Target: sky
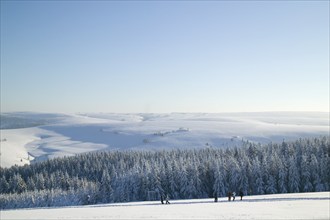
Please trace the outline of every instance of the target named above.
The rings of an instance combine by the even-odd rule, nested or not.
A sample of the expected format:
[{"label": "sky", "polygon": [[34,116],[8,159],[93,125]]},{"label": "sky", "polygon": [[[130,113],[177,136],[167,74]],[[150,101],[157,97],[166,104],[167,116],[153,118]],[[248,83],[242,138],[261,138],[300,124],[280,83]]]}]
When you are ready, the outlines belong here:
[{"label": "sky", "polygon": [[118,112],[122,113],[145,112],[248,112],[271,111],[329,111],[329,1],[130,1],[1,1],[1,112],[19,111],[62,112],[74,113],[81,112]]}]

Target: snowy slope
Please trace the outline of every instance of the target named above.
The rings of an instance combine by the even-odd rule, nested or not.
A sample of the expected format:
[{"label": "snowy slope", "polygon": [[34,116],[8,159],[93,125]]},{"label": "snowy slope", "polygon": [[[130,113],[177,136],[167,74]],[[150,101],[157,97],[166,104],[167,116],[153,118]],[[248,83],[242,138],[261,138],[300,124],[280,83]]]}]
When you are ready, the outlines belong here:
[{"label": "snowy slope", "polygon": [[[51,114],[29,113],[6,113],[6,123],[3,127],[12,129],[1,129],[1,166],[6,167],[16,164],[21,165],[28,162],[28,154],[37,161],[55,157],[99,150],[144,149],[185,148],[211,146],[216,147],[240,145],[242,139],[264,143],[272,142],[280,142],[284,140],[294,140],[304,137],[313,137],[323,135],[329,135],[329,113],[305,112],[272,112],[268,113],[224,113],[220,114],[194,113],[148,114],[112,114],[102,113],[80,114]],[[42,121],[42,125],[26,128],[30,125],[36,126],[36,121]],[[13,123],[10,122],[9,118],[14,118]],[[20,129],[14,129],[16,125]],[[21,123],[18,118],[22,118]]]},{"label": "snowy slope", "polygon": [[330,192],[321,192],[317,193],[283,194],[255,196],[245,196],[242,201],[237,200],[233,202],[228,202],[226,198],[220,198],[218,203],[214,203],[212,199],[188,200],[183,200],[171,201],[171,205],[161,205],[159,201],[151,202],[138,202],[115,204],[109,204],[77,207],[28,209],[1,211],[1,219],[309,219],[330,219]]},{"label": "snowy slope", "polygon": [[27,143],[35,141],[39,139],[35,134],[36,132],[36,128],[32,129],[20,129],[4,130],[0,130],[1,142],[1,167],[7,167],[11,166],[15,164],[20,165],[29,164],[33,157],[29,156],[25,147]]}]

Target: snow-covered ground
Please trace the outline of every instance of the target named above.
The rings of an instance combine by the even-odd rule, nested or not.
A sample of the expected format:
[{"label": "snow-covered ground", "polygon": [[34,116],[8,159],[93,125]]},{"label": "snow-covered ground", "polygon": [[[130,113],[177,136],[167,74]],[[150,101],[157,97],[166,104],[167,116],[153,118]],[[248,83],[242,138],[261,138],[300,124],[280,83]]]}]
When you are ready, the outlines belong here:
[{"label": "snow-covered ground", "polygon": [[112,204],[85,206],[30,209],[13,210],[1,211],[1,219],[309,219],[330,219],[330,192],[320,192],[318,193],[282,194],[253,196],[245,196],[241,202],[237,196],[235,201],[228,202],[226,198],[220,198],[218,203],[214,203],[212,199],[186,200],[179,200],[173,201],[168,205],[161,205],[159,201],[147,202],[139,202]]},{"label": "snow-covered ground", "polygon": [[29,163],[31,159],[38,161],[50,158],[98,150],[148,149],[184,148],[212,146],[216,147],[240,145],[242,139],[264,143],[271,142],[280,142],[284,140],[294,140],[305,137],[315,137],[323,135],[329,135],[329,112],[269,112],[267,113],[223,113],[219,114],[201,113],[142,114],[114,114],[102,113],[80,114],[52,114],[30,113],[6,113],[1,115],[1,167],[8,167],[16,164],[21,165]]}]

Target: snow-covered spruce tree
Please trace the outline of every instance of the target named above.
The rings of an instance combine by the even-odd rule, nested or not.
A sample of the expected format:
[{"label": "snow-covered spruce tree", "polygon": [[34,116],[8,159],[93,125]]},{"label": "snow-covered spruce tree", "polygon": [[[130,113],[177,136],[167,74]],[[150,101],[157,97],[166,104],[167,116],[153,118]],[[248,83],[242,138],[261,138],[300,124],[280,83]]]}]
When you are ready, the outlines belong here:
[{"label": "snow-covered spruce tree", "polygon": [[17,174],[13,174],[15,175],[11,178],[10,177],[9,184],[9,188],[10,188],[12,192],[17,193],[21,193],[26,191],[27,187],[27,186],[21,175],[18,172]]},{"label": "snow-covered spruce tree", "polygon": [[288,175],[288,185],[289,191],[290,193],[294,193],[299,192],[299,188],[300,178],[298,169],[296,161],[296,158],[292,156],[290,156],[288,160],[289,160]]},{"label": "snow-covered spruce tree", "polygon": [[188,186],[189,188],[188,181],[187,172],[185,168],[186,167],[182,167],[178,172],[178,174],[177,179],[178,183],[177,187],[178,186],[177,190],[179,193],[179,198],[181,199],[190,197],[189,196],[189,191]]},{"label": "snow-covered spruce tree", "polygon": [[218,163],[216,163],[216,166],[214,172],[214,176],[215,180],[213,188],[214,192],[214,196],[222,197],[226,196],[226,191],[224,183],[225,182],[223,174],[224,173],[224,169],[223,165],[221,161],[218,161]]},{"label": "snow-covered spruce tree", "polygon": [[277,193],[277,187],[278,169],[279,163],[278,165],[279,159],[277,153],[272,150],[271,150],[267,157],[266,161],[268,161],[266,169],[265,168],[267,174],[266,178],[266,193],[269,194],[273,194]]},{"label": "snow-covered spruce tree", "polygon": [[282,159],[278,161],[278,169],[277,186],[277,192],[282,193],[287,193],[288,191],[288,181],[287,168],[286,163],[284,157],[282,157]]},{"label": "snow-covered spruce tree", "polygon": [[330,159],[327,153],[324,153],[319,160],[320,161],[319,166],[320,164],[320,174],[321,180],[324,185],[324,189],[325,191],[329,191],[330,189],[330,168],[329,170],[330,164]]},{"label": "snow-covered spruce tree", "polygon": [[214,183],[214,168],[213,164],[207,161],[202,164],[203,168],[202,172],[200,172],[200,179],[203,180],[202,185],[203,190],[205,191],[208,197],[213,197],[214,193],[214,187],[213,189]]},{"label": "snow-covered spruce tree", "polygon": [[164,195],[167,194],[169,194],[172,198],[177,199],[179,198],[179,191],[176,189],[180,188],[178,186],[178,180],[177,182],[178,176],[177,178],[178,173],[177,166],[175,161],[172,161],[171,165],[166,169],[166,178],[161,182],[165,182],[168,187],[168,188],[164,190]]},{"label": "snow-covered spruce tree", "polygon": [[106,203],[114,201],[113,200],[113,190],[111,186],[111,179],[109,173],[110,172],[106,169],[104,169],[102,174],[100,186],[99,193],[99,197],[102,203]]},{"label": "snow-covered spruce tree", "polygon": [[229,179],[229,191],[237,191],[235,190],[239,188],[239,183],[241,171],[239,166],[238,162],[237,162],[235,157],[231,157],[227,162],[227,171]]},{"label": "snow-covered spruce tree", "polygon": [[2,176],[0,179],[0,194],[8,193],[9,191],[9,186],[10,188],[9,184],[6,179],[5,176]]},{"label": "snow-covered spruce tree", "polygon": [[261,164],[258,158],[255,158],[252,163],[252,172],[254,181],[252,184],[252,188],[253,192],[252,193],[257,195],[264,194],[264,186],[263,175],[262,171]]},{"label": "snow-covered spruce tree", "polygon": [[300,191],[305,192],[309,192],[313,190],[313,186],[311,182],[311,175],[309,167],[308,157],[306,155],[302,155],[300,167],[301,167],[301,176],[300,187]]},{"label": "snow-covered spruce tree", "polygon": [[187,169],[188,186],[187,190],[188,196],[188,198],[192,199],[194,198],[198,198],[199,192],[199,190],[201,186],[199,178],[199,175],[197,167],[196,167],[193,162]]},{"label": "snow-covered spruce tree", "polygon": [[239,148],[239,154],[237,158],[237,159],[240,169],[238,184],[238,188],[236,189],[238,192],[241,191],[245,194],[243,195],[247,195],[248,190],[249,186],[249,181],[248,176],[251,175],[251,165],[246,153],[243,149],[242,147],[240,150]]},{"label": "snow-covered spruce tree", "polygon": [[314,191],[318,192],[321,191],[325,190],[324,184],[321,182],[321,178],[320,173],[319,163],[316,156],[312,153],[311,156],[310,169],[311,175],[311,180],[313,184]]}]

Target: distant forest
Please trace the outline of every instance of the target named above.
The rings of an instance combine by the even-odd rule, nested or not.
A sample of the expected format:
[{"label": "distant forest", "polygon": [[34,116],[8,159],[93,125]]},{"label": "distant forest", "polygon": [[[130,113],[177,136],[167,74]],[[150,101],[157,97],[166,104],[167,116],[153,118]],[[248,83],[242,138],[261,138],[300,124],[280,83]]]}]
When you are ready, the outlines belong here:
[{"label": "distant forest", "polygon": [[241,191],[246,195],[326,191],[330,191],[330,137],[321,137],[320,138],[302,139],[292,142],[272,143],[264,145],[248,142],[244,142],[242,147],[192,149],[178,150],[96,152],[81,154],[71,157],[58,158],[20,167],[0,168],[0,208],[5,209],[34,207],[78,205],[135,201],[142,201],[158,199],[161,194],[168,194],[171,199],[182,199],[205,198],[217,196],[222,197],[226,196],[229,191]]}]

